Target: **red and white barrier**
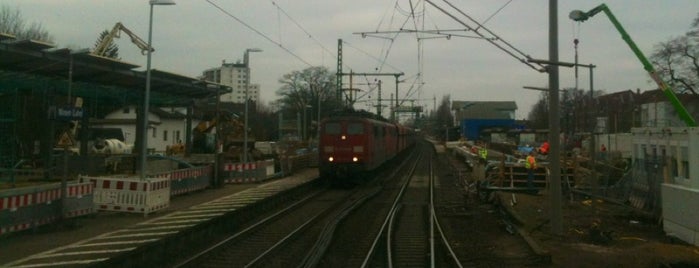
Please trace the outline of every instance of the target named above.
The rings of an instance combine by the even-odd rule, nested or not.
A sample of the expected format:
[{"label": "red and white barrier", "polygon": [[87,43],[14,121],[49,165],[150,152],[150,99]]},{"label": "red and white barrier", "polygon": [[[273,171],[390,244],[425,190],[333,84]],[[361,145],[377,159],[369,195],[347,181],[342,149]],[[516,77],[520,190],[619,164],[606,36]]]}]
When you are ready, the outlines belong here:
[{"label": "red and white barrier", "polygon": [[224,164],[223,166],[223,170],[226,171],[236,171],[240,172],[257,169],[257,163],[255,162],[251,162],[249,163],[232,163]]},{"label": "red and white barrier", "polygon": [[19,231],[50,223],[60,219],[86,215],[94,212],[93,197],[93,189],[91,183],[80,183],[70,182],[66,187],[66,196],[65,200],[61,200],[61,185],[57,183],[39,186],[18,188],[0,191],[0,235],[6,233]]},{"label": "red and white barrier", "polygon": [[[266,161],[261,161],[246,163],[228,163],[222,164],[223,175],[225,183],[256,183],[271,177],[274,173],[274,160],[268,160]],[[272,174],[270,176],[266,173]]]},{"label": "red and white barrier", "polygon": [[[11,196],[0,197],[0,210],[8,209],[12,211],[22,207],[30,206],[34,204],[50,203],[61,198],[61,192],[60,185],[55,184],[57,188],[49,189],[37,192],[29,192]],[[92,185],[84,183],[79,184],[67,185],[67,197],[77,197],[79,198],[85,195],[91,195],[93,191]]]},{"label": "red and white barrier", "polygon": [[203,166],[201,167],[197,167],[170,171],[156,174],[148,177],[159,178],[166,178],[170,180],[171,196],[179,195],[201,190],[208,188],[212,173],[212,166]]},{"label": "red and white barrier", "polygon": [[99,210],[129,212],[142,213],[145,215],[168,207],[170,199],[170,180],[167,178],[147,178],[143,180],[137,178],[117,177],[91,177],[83,176],[80,180],[91,182],[94,187],[94,201],[95,207]]}]

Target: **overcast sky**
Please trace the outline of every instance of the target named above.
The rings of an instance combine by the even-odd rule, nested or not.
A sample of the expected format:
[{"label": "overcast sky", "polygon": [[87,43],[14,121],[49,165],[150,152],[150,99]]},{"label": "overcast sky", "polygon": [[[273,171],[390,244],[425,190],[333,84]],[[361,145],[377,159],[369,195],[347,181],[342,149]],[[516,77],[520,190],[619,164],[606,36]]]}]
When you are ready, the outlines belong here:
[{"label": "overcast sky", "polygon": [[[345,72],[371,73],[378,69],[384,73],[405,72],[405,82],[399,84],[400,99],[410,92],[410,99],[422,99],[421,105],[433,108],[432,98],[436,97],[438,103],[448,93],[453,100],[472,101],[516,101],[518,106],[517,119],[525,118],[541,92],[523,89],[523,86],[547,87],[547,75],[536,71],[485,40],[461,37],[422,39],[422,54],[418,49],[418,37],[415,33],[389,34],[364,38],[356,32],[395,31],[402,29],[439,30],[467,28],[422,0],[295,0],[247,0],[176,0],[175,6],[155,6],[153,33],[153,68],[193,77],[200,76],[203,70],[220,66],[223,60],[230,62],[242,60],[245,48],[259,48],[264,51],[250,54],[252,83],[261,84],[263,103],[275,100],[279,77],[293,71],[321,65],[335,71],[338,38],[344,40],[343,57]],[[558,4],[559,22],[559,61],[574,62],[573,38],[579,38],[578,54],[580,64],[594,64],[594,88],[609,93],[630,89],[650,90],[654,88],[642,66],[604,14],[600,14],[583,23],[572,22],[568,17],[569,12],[576,9],[587,11],[602,3],[606,3],[642,51],[649,57],[657,43],[685,34],[699,10],[699,0],[616,0],[598,1],[560,0]],[[121,22],[146,41],[148,36],[149,5],[147,0],[0,0],[1,4],[19,9],[27,23],[38,22],[54,37],[58,47],[80,48],[93,46],[99,34]],[[449,0],[455,6],[520,52],[537,59],[548,59],[548,0]],[[124,36],[118,42],[121,60],[146,67],[146,57]],[[560,88],[573,88],[576,82],[573,69],[561,68]],[[383,81],[383,99],[388,99],[395,90],[394,78],[390,77],[377,77]],[[585,68],[579,72],[579,87],[589,91],[589,70]],[[420,91],[410,90],[421,70],[423,86]],[[477,25],[451,9],[451,13],[471,27]],[[414,6],[418,23],[410,19],[410,1]],[[353,81],[364,84],[377,78],[356,77]],[[366,92],[370,89],[365,85],[354,85]],[[372,109],[366,104],[358,104],[357,108]],[[455,34],[474,36],[466,31]],[[442,0],[431,0],[444,7]],[[371,91],[372,99],[376,100],[376,91]]]}]

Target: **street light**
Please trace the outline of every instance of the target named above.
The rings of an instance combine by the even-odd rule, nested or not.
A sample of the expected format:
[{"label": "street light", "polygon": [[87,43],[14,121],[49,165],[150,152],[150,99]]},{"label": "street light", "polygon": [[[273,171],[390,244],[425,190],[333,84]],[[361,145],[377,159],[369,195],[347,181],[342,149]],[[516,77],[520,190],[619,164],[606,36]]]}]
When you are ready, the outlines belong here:
[{"label": "street light", "polygon": [[302,119],[303,125],[303,129],[302,137],[304,141],[308,140],[308,129],[307,110],[311,108],[312,108],[312,106],[307,104],[307,105],[304,106],[303,113],[303,121]]},{"label": "street light", "polygon": [[150,96],[151,65],[152,39],[153,10],[153,5],[175,5],[174,0],[150,0],[149,3],[150,7],[149,20],[148,43],[147,57],[146,78],[146,85],[144,97],[143,111],[142,115],[144,118],[142,128],[142,137],[140,152],[140,178],[143,180],[146,176],[147,149],[148,129],[148,119]]},{"label": "street light", "polygon": [[245,50],[244,57],[244,64],[246,68],[247,73],[246,74],[245,95],[244,114],[244,128],[243,163],[247,164],[248,160],[248,101],[249,103],[248,95],[250,80],[249,56],[249,52],[261,52],[264,50],[257,48],[249,48]]}]

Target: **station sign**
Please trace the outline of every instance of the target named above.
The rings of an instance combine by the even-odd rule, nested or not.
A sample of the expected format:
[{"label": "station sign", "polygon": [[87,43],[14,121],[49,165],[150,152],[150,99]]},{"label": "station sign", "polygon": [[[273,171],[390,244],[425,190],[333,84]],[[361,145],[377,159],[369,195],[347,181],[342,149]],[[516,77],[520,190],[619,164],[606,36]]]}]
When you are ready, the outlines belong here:
[{"label": "station sign", "polygon": [[78,120],[82,118],[84,114],[84,109],[81,107],[61,107],[51,106],[49,108],[48,115],[49,119],[62,120]]}]

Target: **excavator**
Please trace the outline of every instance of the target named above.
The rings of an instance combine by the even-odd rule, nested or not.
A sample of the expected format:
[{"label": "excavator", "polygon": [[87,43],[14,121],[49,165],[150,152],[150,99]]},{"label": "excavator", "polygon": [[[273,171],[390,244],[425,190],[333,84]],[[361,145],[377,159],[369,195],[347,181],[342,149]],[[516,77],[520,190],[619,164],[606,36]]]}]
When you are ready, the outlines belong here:
[{"label": "excavator", "polygon": [[[235,115],[228,113],[222,113],[217,116],[213,115],[205,116],[201,122],[197,126],[193,128],[192,137],[192,153],[215,153],[214,141],[215,139],[214,128],[219,132],[219,143],[222,147],[222,152],[230,158],[239,157],[242,153],[243,144],[245,143],[244,136],[245,126]],[[256,139],[248,131],[248,144],[253,145]],[[249,149],[254,146],[248,146]]]},{"label": "excavator", "polygon": [[108,35],[106,35],[96,47],[92,53],[94,55],[101,56],[105,56],[110,44],[112,44],[114,38],[120,38],[120,33],[122,32],[126,34],[130,37],[132,42],[141,49],[141,53],[145,55],[150,48],[151,53],[155,50],[147,44],[148,43],[143,40],[131,31],[124,26],[121,22],[117,22]]}]

